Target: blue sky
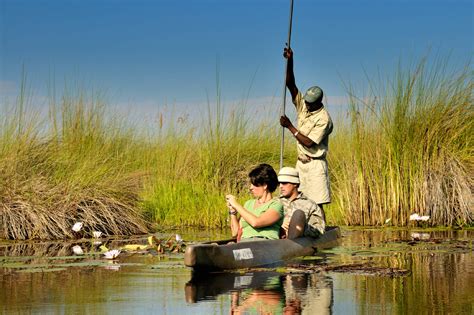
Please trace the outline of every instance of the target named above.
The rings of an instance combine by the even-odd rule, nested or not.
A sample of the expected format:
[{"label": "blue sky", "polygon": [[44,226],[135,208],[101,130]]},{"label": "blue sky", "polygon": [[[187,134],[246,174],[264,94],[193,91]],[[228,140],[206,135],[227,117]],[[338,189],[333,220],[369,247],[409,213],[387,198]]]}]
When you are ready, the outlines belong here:
[{"label": "blue sky", "polygon": [[[247,98],[250,104],[271,103],[278,108],[282,94],[284,63],[282,52],[288,33],[289,0],[148,0],[0,0],[0,92],[3,99],[16,96],[24,65],[28,77],[28,81],[38,100],[47,95],[47,85],[53,83],[59,91],[65,82],[80,81],[88,88],[106,91],[112,103],[125,104],[147,111],[166,105],[197,106],[215,98],[218,79],[223,101],[232,103]],[[316,84],[324,89],[329,107],[342,104],[345,93],[343,81],[357,84],[381,70],[388,73],[393,71],[399,60],[417,60],[431,51],[434,55],[447,56],[455,63],[464,64],[472,58],[473,46],[473,0],[294,0],[293,32],[291,45],[295,53],[295,72],[298,87],[302,90]]]}]

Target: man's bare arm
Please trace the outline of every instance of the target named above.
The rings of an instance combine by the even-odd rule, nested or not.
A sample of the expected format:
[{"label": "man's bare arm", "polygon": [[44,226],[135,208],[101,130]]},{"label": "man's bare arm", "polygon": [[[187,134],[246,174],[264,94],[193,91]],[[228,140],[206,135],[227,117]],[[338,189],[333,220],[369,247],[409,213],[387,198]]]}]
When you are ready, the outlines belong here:
[{"label": "man's bare arm", "polygon": [[291,94],[293,100],[295,100],[298,93],[298,89],[295,82],[295,79],[293,67],[293,53],[291,49],[292,48],[284,48],[284,52],[283,54],[285,58],[286,58],[288,62],[286,72],[286,85]]}]

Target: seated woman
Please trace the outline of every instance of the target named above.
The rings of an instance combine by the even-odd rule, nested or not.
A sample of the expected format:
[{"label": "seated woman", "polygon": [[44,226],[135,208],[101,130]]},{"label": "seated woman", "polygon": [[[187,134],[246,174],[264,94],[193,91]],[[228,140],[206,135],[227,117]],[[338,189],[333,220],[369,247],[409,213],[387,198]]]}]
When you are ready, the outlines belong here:
[{"label": "seated woman", "polygon": [[[226,195],[227,204],[230,210],[232,235],[234,237],[238,235],[240,228],[242,232],[241,237],[242,241],[253,239],[279,239],[279,231],[283,221],[284,214],[283,207],[279,200],[272,197],[272,194],[276,189],[278,185],[278,178],[274,169],[269,164],[260,164],[249,173],[250,183],[250,191],[255,198],[247,201],[243,206],[238,203],[233,195]],[[238,213],[240,216],[240,222],[237,216]]]}]

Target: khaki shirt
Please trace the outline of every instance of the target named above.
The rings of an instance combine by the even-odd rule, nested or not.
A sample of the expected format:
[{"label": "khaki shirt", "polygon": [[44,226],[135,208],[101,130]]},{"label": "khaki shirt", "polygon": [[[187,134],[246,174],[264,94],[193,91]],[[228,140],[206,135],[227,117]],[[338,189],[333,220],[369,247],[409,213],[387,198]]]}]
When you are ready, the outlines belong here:
[{"label": "khaki shirt", "polygon": [[297,115],[297,123],[299,132],[312,140],[315,144],[311,147],[307,147],[303,145],[297,140],[297,148],[298,156],[303,158],[306,156],[325,159],[328,149],[328,138],[333,129],[333,125],[332,120],[327,110],[323,107],[317,111],[311,112],[308,111],[302,93],[298,92],[297,96],[293,101],[296,107]]},{"label": "khaki shirt", "polygon": [[283,205],[285,214],[285,220],[289,221],[294,211],[298,210],[302,210],[305,214],[306,218],[306,223],[304,235],[309,236],[316,237],[324,233],[325,229],[325,216],[323,210],[312,200],[307,198],[303,193],[299,193],[295,199],[291,201],[288,199],[280,196],[280,201]]}]

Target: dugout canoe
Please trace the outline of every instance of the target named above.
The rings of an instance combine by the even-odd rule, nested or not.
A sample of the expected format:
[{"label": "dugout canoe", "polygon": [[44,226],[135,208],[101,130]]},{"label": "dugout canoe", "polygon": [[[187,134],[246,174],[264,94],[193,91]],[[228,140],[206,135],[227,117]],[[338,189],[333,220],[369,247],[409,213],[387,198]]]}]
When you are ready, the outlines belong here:
[{"label": "dugout canoe", "polygon": [[336,246],[340,237],[340,229],[337,227],[328,227],[323,235],[317,238],[306,237],[302,237],[294,239],[262,240],[250,241],[235,243],[235,240],[226,240],[188,245],[186,249],[184,261],[185,265],[196,270],[206,270],[210,271],[262,267],[275,265],[297,257],[313,255],[320,250]]}]

